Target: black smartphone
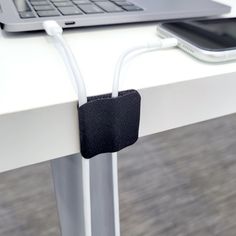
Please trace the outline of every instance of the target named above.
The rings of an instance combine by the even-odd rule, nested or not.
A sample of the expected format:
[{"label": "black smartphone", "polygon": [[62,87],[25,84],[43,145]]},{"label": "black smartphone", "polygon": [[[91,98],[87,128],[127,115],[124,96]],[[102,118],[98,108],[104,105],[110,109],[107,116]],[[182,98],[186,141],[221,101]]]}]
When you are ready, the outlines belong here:
[{"label": "black smartphone", "polygon": [[178,45],[179,47],[188,53],[199,59],[210,62],[218,62],[232,60],[236,60],[236,18],[221,18],[219,19],[195,20],[180,21],[174,22],[170,22],[159,24],[157,28],[158,34],[163,37],[173,37],[177,39],[179,44]]}]

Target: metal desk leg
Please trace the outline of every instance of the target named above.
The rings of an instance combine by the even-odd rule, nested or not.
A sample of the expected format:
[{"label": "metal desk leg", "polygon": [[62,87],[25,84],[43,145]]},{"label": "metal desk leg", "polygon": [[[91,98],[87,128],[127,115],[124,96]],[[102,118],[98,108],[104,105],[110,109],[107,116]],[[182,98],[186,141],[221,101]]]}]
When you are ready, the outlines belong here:
[{"label": "metal desk leg", "polygon": [[[51,161],[54,183],[57,201],[58,210],[61,226],[62,236],[84,236],[83,208],[82,181],[81,161],[82,159],[80,154],[73,155],[57,159]],[[92,236],[115,236],[114,227],[113,195],[112,180],[112,163],[111,154],[103,154],[90,160],[91,186],[92,230]]]}]

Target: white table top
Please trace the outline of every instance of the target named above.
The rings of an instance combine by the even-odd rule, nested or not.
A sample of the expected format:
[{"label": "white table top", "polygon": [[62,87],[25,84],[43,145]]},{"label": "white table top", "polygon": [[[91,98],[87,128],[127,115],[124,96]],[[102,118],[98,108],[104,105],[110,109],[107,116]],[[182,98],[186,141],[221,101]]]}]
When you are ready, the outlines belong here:
[{"label": "white table top", "polygon": [[[76,106],[76,96],[63,63],[60,57],[47,36],[42,32],[33,34],[13,35],[2,32],[0,39],[0,49],[1,53],[0,66],[0,156],[0,171],[3,171],[71,154],[79,151]],[[143,100],[140,136],[150,134],[217,117],[235,112],[236,106],[229,101],[235,98],[233,88],[236,84],[233,79],[236,75],[236,62],[213,65],[201,62],[195,59],[178,49],[168,49],[170,50],[159,51],[140,56],[128,64],[123,74],[121,90],[131,88],[140,90]],[[85,79],[88,95],[95,95],[111,91],[113,71],[118,58],[124,50],[136,44],[156,38],[156,24],[144,24],[140,25],[107,27],[96,29],[84,29],[68,30],[63,34],[74,52]],[[234,6],[231,15],[236,15],[236,4],[229,0],[219,0]],[[193,109],[197,104],[202,105]]]},{"label": "white table top", "polygon": [[[0,114],[4,114],[19,111],[68,102],[75,101],[77,98],[68,78],[68,74],[62,61],[56,50],[44,32],[18,36],[3,33],[0,39],[1,62],[0,99]],[[139,44],[156,38],[156,23],[140,25],[107,27],[96,29],[86,29],[68,30],[63,33],[65,37],[75,54],[84,77],[89,95],[94,95],[111,91],[112,78],[115,65],[121,53],[136,44]],[[235,71],[236,62],[218,65],[202,63],[183,52],[178,49],[172,49],[150,53],[142,56],[129,63],[123,77],[121,85],[121,89],[133,88],[138,89],[168,84],[231,72]],[[231,6],[231,0],[221,0],[221,2],[230,2]]]}]

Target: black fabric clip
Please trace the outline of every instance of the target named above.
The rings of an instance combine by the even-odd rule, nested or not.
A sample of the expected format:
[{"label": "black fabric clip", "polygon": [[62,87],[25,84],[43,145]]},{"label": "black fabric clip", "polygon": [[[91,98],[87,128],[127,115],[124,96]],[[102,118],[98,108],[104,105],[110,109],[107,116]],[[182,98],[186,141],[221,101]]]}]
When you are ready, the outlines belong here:
[{"label": "black fabric clip", "polygon": [[140,117],[140,111],[141,95],[135,90],[120,91],[118,97],[112,99],[111,94],[106,94],[97,96],[89,97],[87,103],[78,108],[79,112],[80,143],[81,145],[81,153],[83,157],[88,159],[102,153],[107,153],[116,152],[136,142],[138,138]]}]

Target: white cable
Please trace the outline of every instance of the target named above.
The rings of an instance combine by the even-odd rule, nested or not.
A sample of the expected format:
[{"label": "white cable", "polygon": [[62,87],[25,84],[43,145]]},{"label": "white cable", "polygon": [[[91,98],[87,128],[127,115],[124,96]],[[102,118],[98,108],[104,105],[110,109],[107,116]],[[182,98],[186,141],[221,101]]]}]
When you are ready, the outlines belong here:
[{"label": "white cable", "polygon": [[50,36],[54,39],[55,43],[61,47],[62,51],[60,51],[61,54],[66,65],[69,66],[72,73],[71,79],[78,96],[79,103],[79,107],[80,106],[87,102],[86,89],[84,81],[81,73],[78,66],[75,58],[70,48],[67,43],[64,39],[62,35],[62,29],[57,22],[53,21],[45,21],[44,23],[43,21],[43,26],[48,35]]},{"label": "white cable", "polygon": [[[84,82],[81,74],[73,54],[70,49],[66,42],[62,36],[63,29],[54,21],[47,21],[43,23],[44,28],[48,35],[52,36],[56,44],[60,45],[61,49],[62,49],[61,53],[65,63],[69,68],[72,75],[72,82],[75,88],[78,95],[79,101],[79,107],[87,102],[86,90]],[[178,42],[175,38],[169,38],[168,39],[164,39],[147,43],[147,44],[139,46],[129,49],[121,55],[116,66],[115,71],[113,82],[112,97],[117,97],[119,89],[119,84],[121,72],[123,66],[128,60],[133,58],[140,54],[150,51],[166,48],[169,48],[177,46]],[[92,236],[91,227],[91,205],[90,182],[90,171],[89,160],[82,158],[83,186],[84,213],[85,227],[85,236]],[[120,236],[120,228],[119,205],[118,176],[117,151],[116,153],[112,153],[112,166],[113,188],[114,217],[115,231],[115,236]]]},{"label": "white cable", "polygon": [[174,47],[178,45],[178,43],[177,39],[173,38],[165,38],[167,39],[162,39],[154,41],[155,42],[150,42],[146,44],[134,47],[130,49],[129,49],[122,54],[118,60],[118,62],[116,65],[115,72],[113,80],[112,97],[117,97],[118,95],[119,85],[120,77],[123,66],[127,60],[129,60],[130,57],[133,58],[140,54],[145,53],[149,51],[153,51],[163,49]]},{"label": "white cable", "polygon": [[[75,58],[70,48],[67,44],[62,35],[63,30],[62,29],[57,22],[53,21],[44,21],[43,26],[48,35],[52,36],[56,44],[58,44],[61,48],[60,52],[66,65],[69,67],[71,74],[71,79],[77,93],[79,102],[79,107],[87,102],[86,90],[83,78],[79,69]],[[84,216],[85,236],[92,236],[91,211],[91,204],[90,181],[90,164],[89,159],[82,158],[82,176],[84,209]]]},{"label": "white cable", "polygon": [[115,236],[120,236],[120,219],[119,202],[119,191],[118,174],[118,157],[117,152],[113,153],[112,154],[112,170],[113,188],[113,196],[114,218]]},{"label": "white cable", "polygon": [[[118,95],[119,89],[119,85],[121,74],[122,69],[125,63],[129,60],[130,60],[139,55],[147,52],[161,49],[174,47],[178,45],[178,41],[174,38],[166,38],[168,39],[163,39],[156,41],[145,44],[147,45],[142,45],[131,48],[124,52],[120,57],[116,66],[113,81],[112,93],[112,97],[117,97]],[[113,187],[113,196],[114,212],[115,236],[120,236],[120,226],[119,205],[119,198],[118,177],[118,168],[117,151],[116,153],[112,153],[112,165]]]},{"label": "white cable", "polygon": [[92,231],[91,212],[91,201],[90,182],[90,160],[88,159],[82,158],[82,172],[83,178],[82,176],[83,188],[83,194],[84,208],[84,212],[85,236],[92,236]]}]

